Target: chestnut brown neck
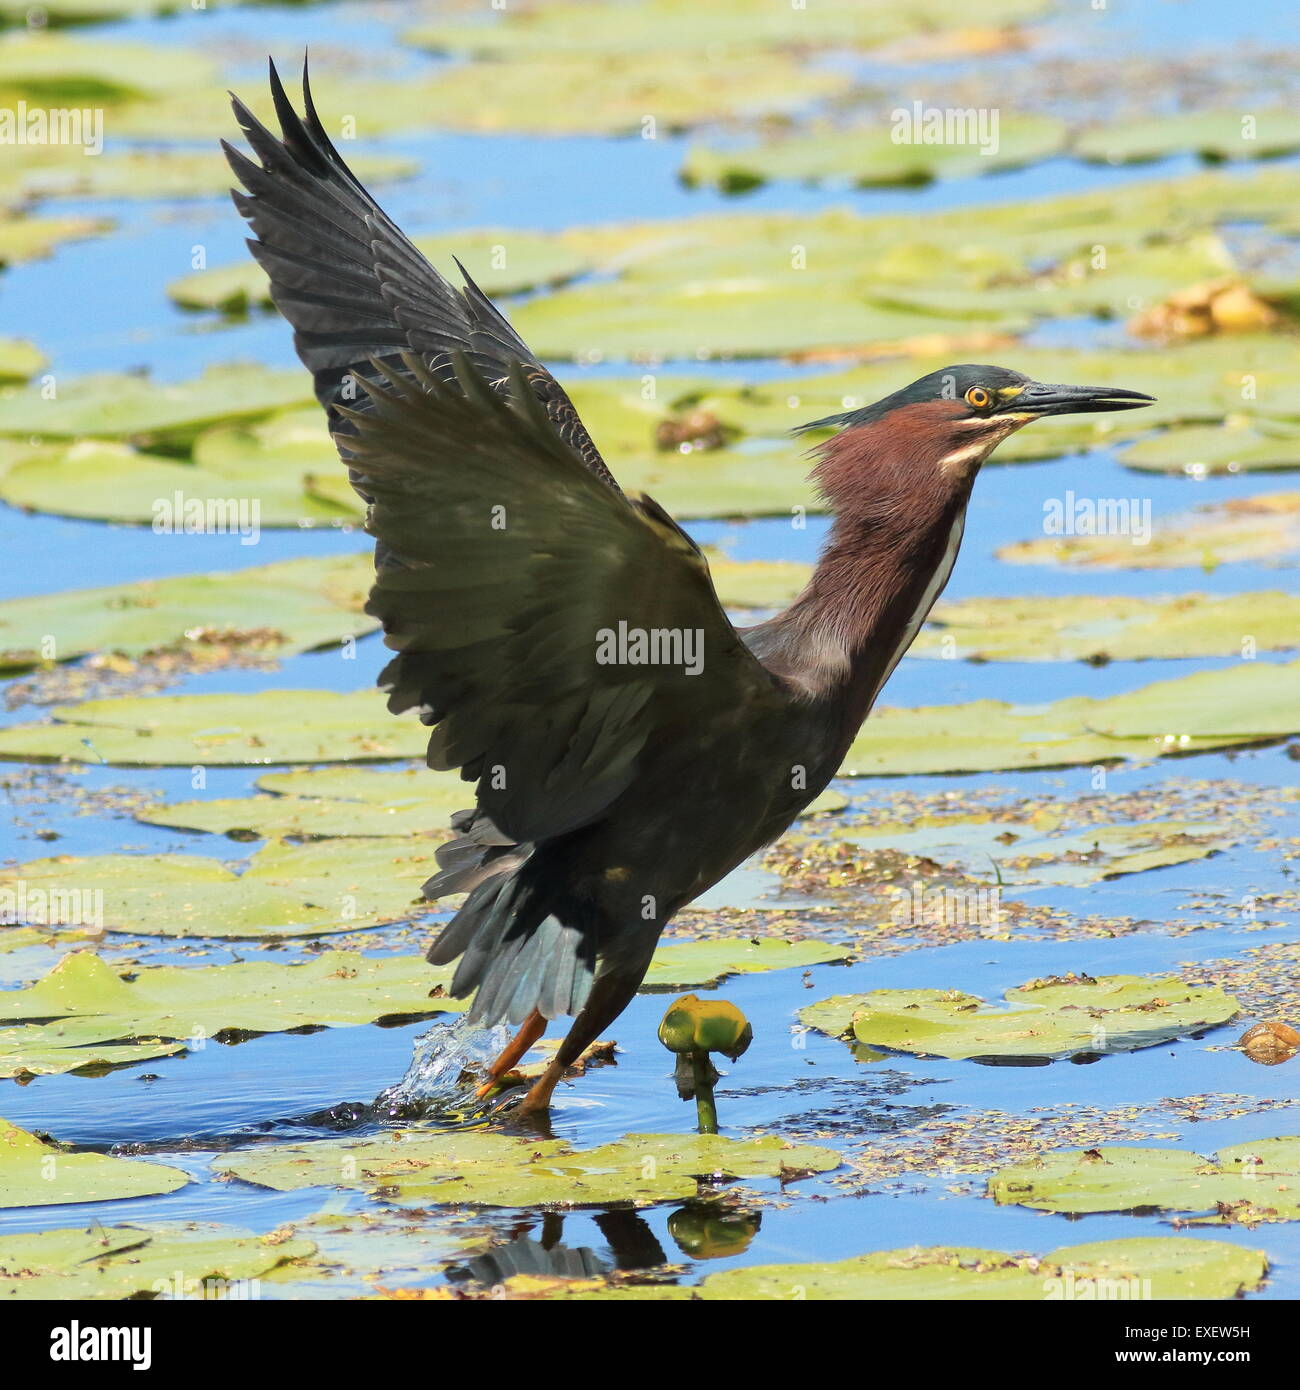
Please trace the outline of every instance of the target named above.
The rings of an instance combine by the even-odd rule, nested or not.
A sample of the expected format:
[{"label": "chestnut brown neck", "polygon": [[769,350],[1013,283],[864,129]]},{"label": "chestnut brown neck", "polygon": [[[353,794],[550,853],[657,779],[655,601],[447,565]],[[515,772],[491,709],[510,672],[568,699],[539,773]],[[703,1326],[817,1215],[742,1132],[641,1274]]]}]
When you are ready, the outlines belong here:
[{"label": "chestnut brown neck", "polygon": [[847,747],[883,685],[946,582],[960,537],[975,467],[946,470],[937,463],[931,414],[924,428],[908,429],[909,407],[892,413],[887,431],[878,424],[844,430],[823,446],[812,478],[836,517],[809,584],[787,610],[751,635],[750,644],[766,665],[812,699],[830,700],[840,717],[840,741]]}]

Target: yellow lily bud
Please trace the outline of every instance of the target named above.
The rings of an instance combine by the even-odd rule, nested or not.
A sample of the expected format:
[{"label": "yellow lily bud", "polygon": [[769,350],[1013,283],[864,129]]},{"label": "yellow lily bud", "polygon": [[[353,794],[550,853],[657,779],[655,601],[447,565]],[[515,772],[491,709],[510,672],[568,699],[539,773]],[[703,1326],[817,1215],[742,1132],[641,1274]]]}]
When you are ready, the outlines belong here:
[{"label": "yellow lily bud", "polygon": [[659,1038],[666,1048],[674,1053],[716,1052],[734,1060],[747,1050],[752,1040],[752,1028],[742,1012],[728,1001],[711,999],[703,1000],[692,994],[680,997],[667,1009],[659,1028]]}]

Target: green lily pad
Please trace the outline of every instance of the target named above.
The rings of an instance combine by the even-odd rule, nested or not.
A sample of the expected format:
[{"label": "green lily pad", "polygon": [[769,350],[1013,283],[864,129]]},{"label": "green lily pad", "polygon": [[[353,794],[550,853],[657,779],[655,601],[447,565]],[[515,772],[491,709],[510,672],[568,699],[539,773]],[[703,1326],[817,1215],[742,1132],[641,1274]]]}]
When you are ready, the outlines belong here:
[{"label": "green lily pad", "polygon": [[988,1191],[996,1202],[1070,1214],[1158,1209],[1185,1213],[1198,1224],[1249,1224],[1300,1219],[1300,1136],[1257,1140],[1223,1149],[1212,1160],[1184,1150],[1110,1147],[1055,1152],[1002,1170],[989,1180]]},{"label": "green lily pad", "polygon": [[[72,1153],[0,1119],[0,1208],[31,1207],[123,1199],[167,1193],[189,1184],[189,1176],[181,1170],[157,1164],[94,1153]],[[4,1256],[9,1238],[0,1236],[0,1272],[14,1268]],[[0,1273],[0,1288],[5,1279]]]},{"label": "green lily pad", "polygon": [[47,360],[42,352],[32,343],[18,339],[0,339],[0,383],[5,383],[26,381],[45,365]]},{"label": "green lily pad", "polygon": [[375,630],[376,622],[361,612],[373,578],[373,562],[366,556],[297,559],[225,573],[191,575],[0,601],[0,668],[20,669],[52,660],[67,661],[96,650],[136,654],[171,648],[228,646],[233,649],[251,647],[280,657],[321,647]]},{"label": "green lily pad", "polygon": [[49,1301],[164,1297],[169,1298],[239,1297],[238,1284],[247,1280],[251,1290],[263,1276],[282,1267],[292,1269],[316,1251],[311,1241],[263,1236],[217,1227],[118,1225],[106,1227],[97,1223],[89,1227],[0,1235],[0,1299]]},{"label": "green lily pad", "polygon": [[564,55],[507,55],[490,63],[470,63],[443,68],[434,78],[405,82],[319,84],[318,100],[327,129],[337,129],[339,113],[354,114],[360,134],[412,127],[479,132],[569,135],[668,133],[720,118],[790,112],[816,99],[839,94],[851,86],[846,74],[804,65],[795,55],[775,52],[713,52],[697,49],[677,52],[667,64],[651,52],[613,53],[596,65],[586,58]]},{"label": "green lily pad", "polygon": [[[866,217],[839,210],[813,214],[722,215],[569,231],[565,239],[613,274],[598,286],[578,285],[520,306],[514,315],[527,340],[544,355],[580,360],[788,354],[860,354],[901,341],[943,365],[962,348],[992,352],[989,333],[1011,334],[1042,318],[1088,314],[1119,319],[1189,283],[1240,271],[1217,226],[1232,206],[1234,217],[1277,221],[1295,201],[1297,178],[1270,171],[1250,178],[1202,177],[1021,203],[921,214]],[[1254,373],[1251,357],[1278,374],[1279,341],[1233,335],[1231,343],[1194,343],[1174,353],[1069,354],[1027,349],[1024,363],[1119,364],[1147,372],[1161,403],[1134,422],[1087,422],[1094,439],[1126,436],[1175,420],[1212,420],[1251,404],[1229,390],[1228,374]],[[1100,237],[1107,248],[1104,263],[1093,252]],[[864,395],[878,371],[864,368]],[[1072,379],[1042,371],[1042,380]]]},{"label": "green lily pad", "polygon": [[1278,109],[1246,112],[1229,110],[1189,112],[1126,122],[1085,132],[1075,143],[1075,153],[1086,160],[1115,164],[1144,162],[1187,151],[1215,161],[1271,158],[1300,149],[1300,120],[1292,110]]},{"label": "green lily pad", "polygon": [[825,1148],[791,1144],[774,1135],[743,1141],[712,1135],[669,1135],[635,1134],[592,1150],[574,1151],[566,1142],[484,1131],[419,1131],[396,1131],[380,1139],[331,1141],[261,1147],[218,1157],[213,1163],[215,1173],[285,1192],[319,1185],[363,1189],[391,1204],[420,1206],[444,1204],[500,1207],[577,1206],[629,1202],[639,1206],[695,1197],[699,1179],[791,1178],[838,1168],[841,1156]]},{"label": "green lily pad", "polygon": [[698,1287],[698,1296],[707,1300],[805,1299],[810,1300],[999,1300],[1053,1301],[1111,1298],[1228,1299],[1259,1288],[1269,1267],[1264,1253],[1216,1241],[1159,1237],[1120,1239],[1059,1249],[1040,1257],[1016,1256],[999,1251],[958,1247],[915,1247],[878,1252],[837,1262],[759,1266],[722,1271],[708,1276]]},{"label": "green lily pad", "polygon": [[113,225],[110,219],[68,216],[44,218],[15,215],[0,218],[0,265],[16,264],[48,256],[54,249],[66,242],[83,239],[109,231]]},{"label": "green lily pad", "polygon": [[723,44],[731,52],[770,47],[870,47],[914,33],[968,25],[1007,26],[1040,14],[1043,0],[978,0],[959,11],[931,0],[905,6],[863,6],[852,0],[826,0],[800,7],[777,5],[757,7],[742,0],[720,0],[703,7],[685,0],[652,0],[635,6],[595,7],[577,2],[499,11],[490,23],[441,18],[407,32],[406,41],[439,51],[493,55],[531,55],[576,54],[608,56],[652,50],[660,62],[677,62],[681,51]]},{"label": "green lily pad", "polygon": [[1156,1045],[1227,1022],[1238,1013],[1237,1002],[1218,989],[1193,987],[1178,979],[1116,975],[1094,979],[1038,980],[1005,993],[1010,1008],[990,1008],[978,997],[955,990],[878,990],[862,995],[838,996],[803,1008],[798,1015],[806,1025],[836,1037],[847,1035],[870,1047],[919,1055],[992,1062],[1002,1059],[1062,1060],[1078,1055],[1129,1051]]},{"label": "green lily pad", "polygon": [[646,491],[674,516],[693,518],[786,515],[800,509],[808,513],[825,509],[807,478],[808,464],[786,441],[764,450],[732,450],[686,456],[668,454],[619,470],[620,483],[630,491]]},{"label": "green lily pad", "polygon": [[170,460],[107,440],[84,439],[24,451],[0,478],[0,498],[13,505],[52,514],[151,525],[170,534],[229,533],[254,538],[262,527],[358,526],[364,513],[334,457],[335,476],[323,480],[288,461],[253,478],[233,465],[224,471]]},{"label": "green lily pad", "polygon": [[850,948],[812,940],[792,941],[773,937],[739,941],[702,941],[661,946],[656,952],[642,989],[712,988],[731,975],[789,968],[804,968],[830,962],[843,962],[853,954]]},{"label": "green lily pad", "polygon": [[190,1045],[223,1035],[271,1033],[311,1026],[353,1026],[390,1018],[411,1018],[467,1008],[467,1003],[445,996],[453,971],[436,969],[417,956],[366,958],[355,952],[327,951],[302,963],[240,962],[225,965],[139,967],[124,977],[94,953],[81,951],[63,957],[42,979],[24,989],[0,991],[0,1071],[20,1071],[24,1051],[48,1049],[67,1068],[81,1049],[107,1041],[160,1039]]},{"label": "green lily pad", "polygon": [[[31,30],[5,33],[0,39],[0,89],[16,90],[28,97],[62,105],[76,101],[90,105],[158,96],[216,82],[217,72],[213,62],[196,51],[169,45],[165,49],[147,44],[109,41],[99,35],[90,38]],[[15,0],[0,0],[0,16],[25,20],[30,7]],[[60,8],[59,0],[40,7],[57,20]],[[123,13],[133,0],[102,0],[105,5],[122,5]],[[101,0],[72,0],[74,4],[93,6]]]},{"label": "green lily pad", "polygon": [[255,419],[292,404],[301,404],[311,399],[310,380],[299,370],[272,370],[260,365],[236,364],[212,367],[190,382],[163,385],[141,375],[108,373],[59,382],[57,398],[48,399],[39,387],[12,389],[0,394],[0,433],[57,440],[88,436],[124,440],[138,445],[159,444],[178,446],[188,443],[204,427],[219,421]]},{"label": "green lily pad", "polygon": [[[788,248],[784,267],[767,269],[738,255],[735,264],[746,272],[718,280],[659,287],[652,296],[639,281],[630,280],[565,290],[521,304],[512,317],[519,331],[540,355],[549,359],[599,358],[644,360],[703,359],[727,356],[756,357],[825,350],[849,353],[869,345],[973,334],[969,321],[874,303],[867,280],[855,284],[833,279],[803,279],[791,268]],[[1025,329],[1030,320],[1022,315],[997,326],[1009,331]]]},{"label": "green lily pad", "polygon": [[[933,275],[918,283],[884,283],[877,292],[878,301],[897,308],[936,314],[953,314],[987,323],[1012,323],[1019,318],[1045,319],[1086,315],[1106,319],[1127,319],[1134,305],[1153,301],[1197,281],[1234,273],[1238,267],[1225,241],[1215,232],[1185,235],[1167,245],[1134,239],[1109,248],[1104,264],[1094,265],[1091,251],[1070,253],[1065,244],[1057,251],[1050,269],[1032,269],[1035,247],[1032,240],[1020,245],[1020,270],[988,283],[983,275],[963,276],[953,270],[937,279]],[[1088,429],[1098,433],[1117,422],[1053,422],[1053,432]],[[942,242],[930,250],[941,259],[950,248]],[[1159,421],[1146,414],[1141,424],[1148,428]]]},{"label": "green lily pad", "polygon": [[153,824],[218,833],[247,832],[263,838],[290,836],[304,838],[397,836],[419,835],[444,826],[451,815],[474,804],[474,788],[453,772],[439,773],[420,766],[401,771],[376,772],[345,767],[265,775],[256,785],[269,795],[245,798],[202,800],[162,805],[137,812],[137,819]]},{"label": "green lily pad", "polygon": [[[564,283],[590,269],[589,261],[567,246],[562,236],[498,228],[482,229],[415,239],[415,246],[445,274],[458,281],[453,256],[461,261],[477,284],[489,295],[502,296]],[[249,259],[233,265],[198,271],[174,281],[167,286],[168,297],[182,307],[235,313],[244,312],[251,306],[270,307],[269,282],[261,266]]]},{"label": "green lily pad", "polygon": [[894,141],[893,123],[883,120],[861,130],[817,125],[788,137],[738,149],[698,146],[689,151],[679,174],[689,184],[705,184],[727,192],[743,191],[773,181],[847,180],[859,186],[925,183],[938,178],[966,177],[1025,166],[1059,153],[1066,144],[1067,128],[1064,122],[1049,116],[1004,116],[998,123],[997,140],[987,140],[987,152],[977,141],[925,144],[918,140]]},{"label": "green lily pad", "polygon": [[1150,821],[1139,824],[1097,824],[1074,830],[1061,825],[1056,817],[1044,817],[1036,824],[983,813],[960,816],[926,817],[892,826],[880,824],[834,826],[832,836],[865,851],[887,849],[957,867],[969,880],[995,880],[1006,887],[1083,884],[1206,858],[1231,844],[1233,837],[1217,825],[1182,821]]},{"label": "green lily pad", "polygon": [[1054,564],[1083,569],[1144,569],[1197,567],[1211,571],[1220,564],[1277,557],[1300,551],[1300,492],[1276,492],[1204,505],[1191,511],[1154,522],[1148,545],[1135,547],[1130,536],[1091,535],[1041,538],[1007,545],[995,551],[998,559],[1015,564]]},{"label": "green lily pad", "polygon": [[376,837],[293,845],[271,842],[241,864],[238,874],[215,859],[201,856],[113,854],[42,859],[0,871],[0,892],[8,889],[30,904],[37,894],[48,895],[51,914],[59,903],[77,903],[83,917],[89,908],[108,930],[151,936],[207,936],[223,938],[309,936],[348,931],[412,917],[430,909],[420,899],[420,886],[435,870],[434,841]]},{"label": "green lily pad", "polygon": [[394,719],[372,689],[344,695],[315,689],[234,695],[127,697],[53,708],[54,724],[16,726],[0,732],[0,757],[118,763],[126,765],[251,765],[377,761],[423,756],[429,734],[415,719]]},{"label": "green lily pad", "polygon": [[1210,426],[1173,428],[1129,446],[1119,455],[1122,465],[1139,471],[1170,473],[1185,473],[1196,477],[1244,472],[1285,470],[1300,468],[1300,427],[1273,420],[1262,428],[1244,421]]},{"label": "green lily pad", "polygon": [[35,1076],[48,1076],[75,1073],[97,1075],[114,1068],[137,1064],[179,1054],[186,1049],[183,1043],[143,1039],[129,1042],[105,1043],[68,1041],[55,1029],[28,1030],[2,1029],[0,1033],[0,1076],[25,1080]]},{"label": "green lily pad", "polygon": [[1257,651],[1279,651],[1300,647],[1300,600],[1277,590],[1221,596],[1191,593],[1167,599],[1083,595],[969,600],[939,605],[909,651],[911,656],[1030,662],[1077,660],[1088,661],[1162,659],[1242,654],[1243,638],[1251,637]]},{"label": "green lily pad", "polygon": [[[874,776],[1045,768],[1154,758],[1168,754],[1201,751],[1259,740],[1259,736],[1196,737],[1176,734],[1126,737],[1094,731],[1108,710],[1107,700],[1073,697],[1040,706],[1016,706],[1002,701],[982,700],[962,704],[907,709],[877,708],[850,747],[839,776]],[[9,743],[0,733],[0,757]]]},{"label": "green lily pad", "polygon": [[1124,738],[1152,736],[1184,738],[1281,736],[1300,730],[1300,661],[1282,664],[1242,662],[1235,666],[1162,682],[1110,698],[1098,712],[1094,727],[1109,735]]},{"label": "green lily pad", "polygon": [[[5,168],[0,169],[0,202],[56,197],[103,198],[182,199],[215,196],[228,190],[231,179],[229,167],[219,150],[166,147],[125,149],[113,147],[110,140],[101,154],[89,158],[88,147],[73,144],[7,147]],[[371,186],[411,175],[419,165],[403,156],[359,154],[348,161],[358,177]],[[115,134],[111,115],[108,120],[108,132]]]},{"label": "green lily pad", "polygon": [[806,585],[812,573],[810,565],[786,561],[734,561],[707,551],[712,580],[723,606],[733,609],[760,609],[784,607],[796,597]]}]

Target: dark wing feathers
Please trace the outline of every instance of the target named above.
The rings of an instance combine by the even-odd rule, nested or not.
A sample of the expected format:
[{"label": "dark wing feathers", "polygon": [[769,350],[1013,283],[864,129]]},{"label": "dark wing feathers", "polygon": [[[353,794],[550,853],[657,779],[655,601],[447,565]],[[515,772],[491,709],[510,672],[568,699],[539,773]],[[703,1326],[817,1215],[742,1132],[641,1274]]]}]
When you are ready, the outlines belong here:
[{"label": "dark wing feathers", "polygon": [[[257,236],[249,245],[271,278],[273,299],[289,321],[355,486],[369,504],[367,528],[376,539],[376,581],[366,610],[380,619],[395,657],[380,677],[394,712],[416,709],[430,725],[429,762],[478,782],[478,810],[518,844],[557,836],[595,820],[633,783],[648,744],[780,698],[774,681],[740,641],[717,601],[705,561],[688,537],[649,499],[631,503],[618,489],[566,394],[467,275],[464,289],[453,289],[382,212],[343,163],[321,126],[304,79],[306,117],[295,114],[272,68],[272,86],[282,134],[276,139],[236,100],[233,107],[260,165],[227,148],[232,168],[248,192],[234,197]],[[601,636],[620,626],[701,635],[705,673],[691,676],[682,665],[602,663]]]},{"label": "dark wing feathers", "polygon": [[[367,610],[382,620],[389,645],[401,652],[381,677],[396,712],[417,706],[439,722],[430,739],[429,762],[478,780],[478,803],[495,825],[518,841],[555,837],[591,821],[631,784],[647,742],[659,729],[706,724],[747,700],[776,698],[773,683],[738,638],[717,602],[705,562],[693,545],[654,506],[628,505],[597,480],[551,428],[543,404],[522,389],[523,364],[515,365],[508,394],[490,390],[464,355],[457,355],[450,383],[409,355],[399,367],[379,364],[380,382],[367,383],[367,408],[342,411],[357,433],[340,441],[346,456],[364,471],[372,498],[368,527],[401,565],[380,567]],[[672,665],[605,664],[601,660],[601,634],[617,630],[620,621],[645,629],[700,632],[706,677]]]},{"label": "dark wing feathers", "polygon": [[504,381],[512,361],[524,361],[529,391],[544,404],[555,428],[605,484],[618,488],[564,391],[467,275],[464,290],[452,286],[383,212],[345,164],[323,128],[312,99],[305,67],[303,81],[305,117],[296,114],[272,63],[269,77],[282,138],[273,136],[236,97],[232,110],[261,165],[222,142],[232,169],[248,193],[234,192],[235,204],[257,234],[248,247],[270,276],[273,302],[293,327],[298,354],[315,378],[317,398],[329,409],[349,398],[348,379],[368,374],[370,358],[387,359],[413,349],[434,365],[460,350],[489,381]]}]

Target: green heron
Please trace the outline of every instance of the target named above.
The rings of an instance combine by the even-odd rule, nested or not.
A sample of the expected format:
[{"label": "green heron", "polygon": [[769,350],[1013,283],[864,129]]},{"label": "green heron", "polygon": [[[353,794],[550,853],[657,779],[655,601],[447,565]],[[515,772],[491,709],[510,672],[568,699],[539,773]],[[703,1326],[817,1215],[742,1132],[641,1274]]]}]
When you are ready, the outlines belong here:
[{"label": "green heron", "polygon": [[551,1064],[523,1101],[525,1110],[547,1110],[556,1081],[632,999],[671,917],[784,830],[833,777],[858,729],[950,577],[976,472],[1000,440],[1043,415],[1136,408],[1152,398],[1129,390],[1045,385],[998,366],[959,365],[927,375],[876,404],[805,425],[838,430],[818,447],[813,477],[835,520],[809,584],[786,611],[759,625],[737,630],[721,608],[702,552],[653,499],[623,494],[564,390],[467,274],[456,288],[415,249],[350,171],[321,127],[304,70],[304,115],[297,114],[271,65],[278,139],[234,99],[233,110],[260,164],[224,145],[243,192],[234,201],[257,235],[248,245],[270,277],[273,300],[289,323],[376,543],[376,577],[367,607],[396,653],[379,678],[393,713],[414,710],[431,727],[427,763],[476,783],[475,808],[457,814],[425,896],[469,894],[427,953],[431,963],[458,962],[451,993],[474,997],[469,1020],[519,1027],[490,1073],[503,1076],[558,1015],[575,1017]]}]

